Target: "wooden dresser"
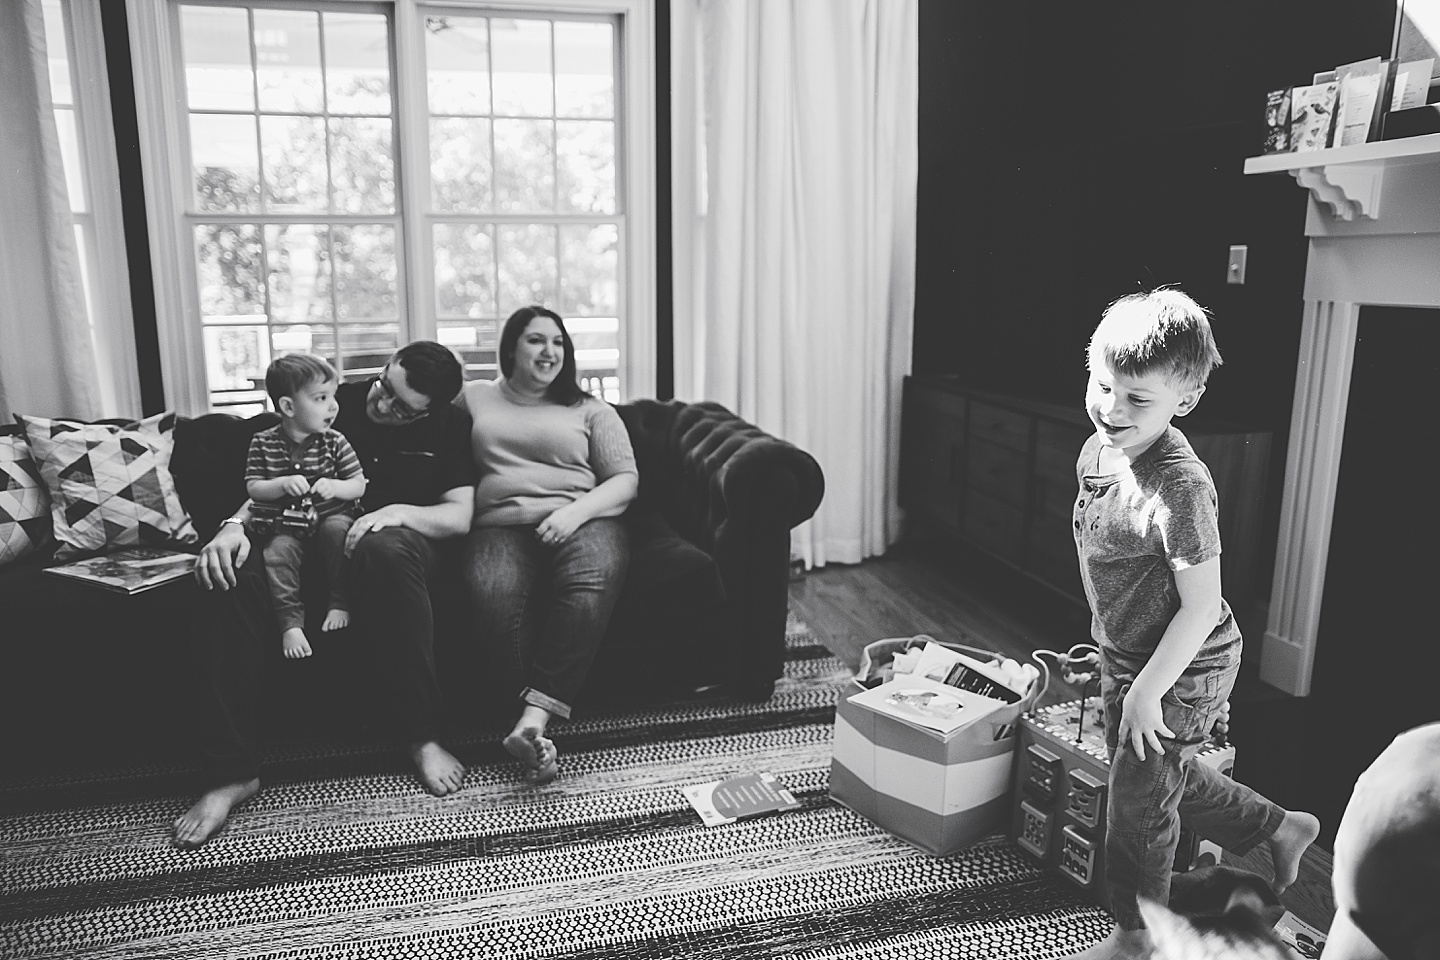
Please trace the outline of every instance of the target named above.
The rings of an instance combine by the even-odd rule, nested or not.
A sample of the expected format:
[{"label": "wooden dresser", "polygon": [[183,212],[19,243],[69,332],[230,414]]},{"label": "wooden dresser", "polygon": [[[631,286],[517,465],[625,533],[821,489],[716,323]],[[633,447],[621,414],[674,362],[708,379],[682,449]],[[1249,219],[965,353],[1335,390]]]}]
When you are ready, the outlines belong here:
[{"label": "wooden dresser", "polygon": [[[921,524],[956,536],[1084,606],[1085,602],[1071,527],[1076,488],[1075,465],[1082,444],[1093,431],[1079,396],[1072,407],[969,388],[948,376],[908,376],[904,384],[899,501],[909,512],[912,530]],[[1192,416],[1174,421],[1212,472],[1219,498],[1224,596],[1237,610],[1268,588],[1269,570],[1260,570],[1262,517],[1272,437],[1271,432]]]}]

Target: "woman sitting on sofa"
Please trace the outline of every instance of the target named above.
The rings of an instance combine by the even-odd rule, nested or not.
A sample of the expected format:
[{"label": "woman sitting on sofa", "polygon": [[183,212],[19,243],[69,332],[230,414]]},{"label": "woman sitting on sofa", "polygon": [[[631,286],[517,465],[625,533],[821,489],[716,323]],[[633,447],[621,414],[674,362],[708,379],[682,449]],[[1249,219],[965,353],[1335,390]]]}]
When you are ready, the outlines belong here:
[{"label": "woman sitting on sofa", "polygon": [[473,419],[472,451],[480,473],[471,530],[463,550],[465,582],[478,630],[521,701],[520,714],[504,743],[507,750],[523,762],[528,782],[545,784],[558,773],[556,748],[545,732],[552,717],[567,718],[604,633],[628,565],[630,542],[618,518],[638,492],[638,473],[628,433],[614,408],[579,387],[573,344],[559,315],[541,306],[518,309],[504,324],[498,346],[501,379],[468,383],[460,398]]}]

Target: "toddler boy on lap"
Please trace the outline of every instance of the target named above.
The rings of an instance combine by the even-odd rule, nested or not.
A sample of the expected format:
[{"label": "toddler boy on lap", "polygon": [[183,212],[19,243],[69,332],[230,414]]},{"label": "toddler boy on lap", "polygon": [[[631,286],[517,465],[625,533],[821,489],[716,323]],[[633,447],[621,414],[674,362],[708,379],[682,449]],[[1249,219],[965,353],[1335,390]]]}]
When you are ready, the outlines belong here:
[{"label": "toddler boy on lap", "polygon": [[[329,601],[321,631],[339,630],[349,625],[349,608],[343,585],[344,543],[367,483],[361,465],[346,437],[330,427],[339,411],[336,395],[339,376],[327,361],[307,354],[291,354],[274,359],[266,373],[266,388],[281,418],[280,424],[254,435],[249,448],[246,471],[247,495],[258,503],[282,503],[313,494],[318,521],[313,537],[321,552],[327,574]],[[308,538],[279,528],[261,539],[266,575],[287,658],[309,657],[312,651],[304,630],[305,612],[300,599],[300,573]]]}]

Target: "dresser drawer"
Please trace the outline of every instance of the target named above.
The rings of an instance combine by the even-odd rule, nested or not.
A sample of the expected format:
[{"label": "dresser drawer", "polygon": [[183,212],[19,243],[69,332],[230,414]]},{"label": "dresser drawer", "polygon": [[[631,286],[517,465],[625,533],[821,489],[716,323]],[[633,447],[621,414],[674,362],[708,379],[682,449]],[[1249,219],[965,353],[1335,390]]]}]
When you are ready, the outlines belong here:
[{"label": "dresser drawer", "polygon": [[1042,419],[1036,422],[1035,445],[1035,472],[1037,476],[1052,478],[1062,478],[1073,485],[1075,481],[1076,466],[1082,446],[1094,431],[1089,429]]},{"label": "dresser drawer", "polygon": [[963,534],[976,545],[1018,566],[1023,558],[1025,515],[1021,509],[972,489],[968,494],[964,513]]},{"label": "dresser drawer", "polygon": [[1018,508],[1025,508],[1029,476],[1028,455],[988,440],[973,439],[969,447],[966,477],[969,487]]},{"label": "dresser drawer", "polygon": [[1024,454],[1029,453],[1032,418],[1025,414],[976,401],[970,404],[970,433],[972,437],[984,439]]}]

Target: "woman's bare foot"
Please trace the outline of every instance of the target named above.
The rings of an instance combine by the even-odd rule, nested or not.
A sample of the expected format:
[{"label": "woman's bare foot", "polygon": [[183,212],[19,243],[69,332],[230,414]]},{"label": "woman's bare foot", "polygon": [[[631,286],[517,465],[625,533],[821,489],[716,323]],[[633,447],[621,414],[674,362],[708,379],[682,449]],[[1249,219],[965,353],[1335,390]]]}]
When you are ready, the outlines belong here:
[{"label": "woman's bare foot", "polygon": [[331,632],[349,627],[350,615],[348,609],[330,608],[327,612],[321,628],[322,632]]},{"label": "woman's bare foot", "polygon": [[283,631],[282,638],[284,656],[289,659],[305,658],[311,655],[312,651],[307,638],[302,628],[293,627]]},{"label": "woman's bare foot", "polygon": [[526,704],[512,731],[504,740],[505,749],[522,762],[525,768],[525,778],[528,783],[539,785],[552,781],[558,773],[558,754],[553,742],[544,735],[551,715],[543,708]]},{"label": "woman's bare foot", "polygon": [[1277,894],[1284,892],[1296,879],[1303,854],[1318,836],[1320,824],[1316,817],[1306,812],[1287,811],[1281,824],[1267,842],[1271,854],[1274,871],[1272,887]]},{"label": "woman's bare foot", "polygon": [[410,746],[410,756],[417,769],[418,776],[426,790],[436,796],[447,796],[458,791],[462,784],[465,771],[463,764],[434,740]]},{"label": "woman's bare foot", "polygon": [[260,780],[256,778],[214,788],[207,792],[184,814],[173,822],[173,844],[183,849],[196,849],[217,834],[225,824],[231,811],[251,798],[260,790]]}]

